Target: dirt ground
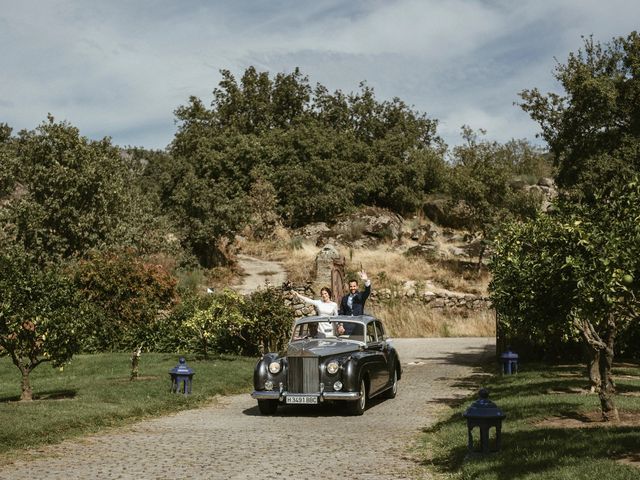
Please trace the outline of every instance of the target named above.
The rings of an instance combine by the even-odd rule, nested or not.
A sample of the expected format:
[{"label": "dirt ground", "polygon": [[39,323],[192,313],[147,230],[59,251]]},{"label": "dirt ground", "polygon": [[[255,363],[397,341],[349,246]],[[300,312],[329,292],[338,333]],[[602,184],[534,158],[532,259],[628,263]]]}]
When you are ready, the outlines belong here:
[{"label": "dirt ground", "polygon": [[238,255],[238,263],[240,268],[244,273],[242,277],[242,283],[231,288],[242,294],[248,294],[267,285],[275,286],[279,286],[287,280],[287,275],[281,263],[267,260],[263,260],[245,255]]}]

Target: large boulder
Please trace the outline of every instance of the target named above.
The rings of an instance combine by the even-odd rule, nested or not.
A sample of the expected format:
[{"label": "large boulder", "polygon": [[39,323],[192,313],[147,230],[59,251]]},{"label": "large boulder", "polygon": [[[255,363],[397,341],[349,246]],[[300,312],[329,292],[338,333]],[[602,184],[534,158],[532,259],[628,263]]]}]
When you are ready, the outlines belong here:
[{"label": "large boulder", "polygon": [[316,245],[320,246],[329,243],[340,243],[356,247],[370,247],[382,241],[389,240],[394,241],[400,239],[402,234],[403,219],[400,215],[385,209],[374,207],[365,207],[353,213],[339,217],[331,229],[321,232],[317,238]]},{"label": "large boulder", "polygon": [[422,209],[425,216],[433,222],[443,227],[456,228],[461,228],[465,225],[465,221],[469,214],[468,208],[461,202],[455,203],[446,195],[429,195],[423,204]]},{"label": "large boulder", "polygon": [[317,241],[320,236],[331,230],[325,222],[318,222],[306,225],[296,230],[296,234],[301,237],[307,240],[313,241],[313,242]]},{"label": "large boulder", "polygon": [[538,181],[536,185],[528,185],[523,188],[523,190],[529,193],[533,193],[540,196],[541,200],[540,209],[545,212],[548,211],[553,201],[558,195],[557,188],[552,178],[541,177]]},{"label": "large boulder", "polygon": [[411,230],[408,236],[412,240],[420,244],[428,243],[434,241],[440,234],[437,228],[433,224],[429,223],[427,224],[418,225]]}]

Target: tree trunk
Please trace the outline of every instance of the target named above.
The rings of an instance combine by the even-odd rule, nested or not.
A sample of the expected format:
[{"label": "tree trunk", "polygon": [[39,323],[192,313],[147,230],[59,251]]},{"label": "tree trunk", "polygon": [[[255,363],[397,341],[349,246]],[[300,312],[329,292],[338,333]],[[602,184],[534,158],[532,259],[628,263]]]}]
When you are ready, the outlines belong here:
[{"label": "tree trunk", "polygon": [[606,347],[600,351],[600,369],[601,383],[599,395],[601,404],[602,414],[603,421],[609,422],[611,421],[615,422],[619,421],[619,414],[614,402],[615,385],[611,376],[611,372],[614,355],[614,343],[616,332],[615,321],[610,317],[608,325],[606,341]]},{"label": "tree trunk", "polygon": [[590,345],[585,343],[584,348],[587,364],[587,371],[589,380],[590,393],[599,393],[601,385],[600,364],[600,350],[594,348]]},{"label": "tree trunk", "polygon": [[207,340],[203,335],[202,342],[203,357],[205,360],[208,359],[208,342]]},{"label": "tree trunk", "polygon": [[22,375],[21,384],[21,394],[20,401],[32,401],[33,397],[32,396],[32,390],[30,384],[29,373],[30,375],[30,371],[27,367],[22,367],[21,370]]},{"label": "tree trunk", "polygon": [[134,349],[131,358],[131,370],[130,381],[133,381],[138,378],[139,372],[139,361],[141,354],[141,346]]}]

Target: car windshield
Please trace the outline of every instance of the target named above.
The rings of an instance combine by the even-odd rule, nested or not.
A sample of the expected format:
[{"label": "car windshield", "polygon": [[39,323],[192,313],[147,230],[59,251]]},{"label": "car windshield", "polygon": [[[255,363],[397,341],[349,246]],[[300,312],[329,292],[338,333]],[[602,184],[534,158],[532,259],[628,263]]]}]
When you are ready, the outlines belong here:
[{"label": "car windshield", "polygon": [[301,323],[295,326],[292,337],[292,341],[313,338],[326,338],[349,339],[364,342],[364,327],[361,323],[346,321],[319,322],[307,322]]}]

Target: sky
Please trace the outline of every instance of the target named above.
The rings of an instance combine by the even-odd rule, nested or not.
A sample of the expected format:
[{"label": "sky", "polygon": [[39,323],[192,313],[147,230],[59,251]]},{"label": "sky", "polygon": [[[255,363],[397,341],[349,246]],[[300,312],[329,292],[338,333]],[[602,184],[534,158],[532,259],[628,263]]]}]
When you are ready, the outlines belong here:
[{"label": "sky", "polygon": [[209,106],[222,69],[230,70],[238,79],[249,65],[273,75],[299,68],[311,81],[345,93],[358,91],[361,80],[372,86],[379,101],[398,97],[415,110],[439,121],[438,132],[449,145],[461,144],[461,126],[487,130],[488,140],[528,139],[542,145],[535,137],[540,128],[516,104],[523,89],[562,92],[553,76],[554,68],[584,44],[581,36],[590,36],[604,43],[639,28],[640,2],[633,0],[295,0],[113,0],[98,2],[87,0],[0,0],[0,120],[17,130],[36,128],[50,114],[79,128],[81,134],[94,140],[109,136],[115,145],[166,149],[176,132],[174,111],[194,94]]}]

